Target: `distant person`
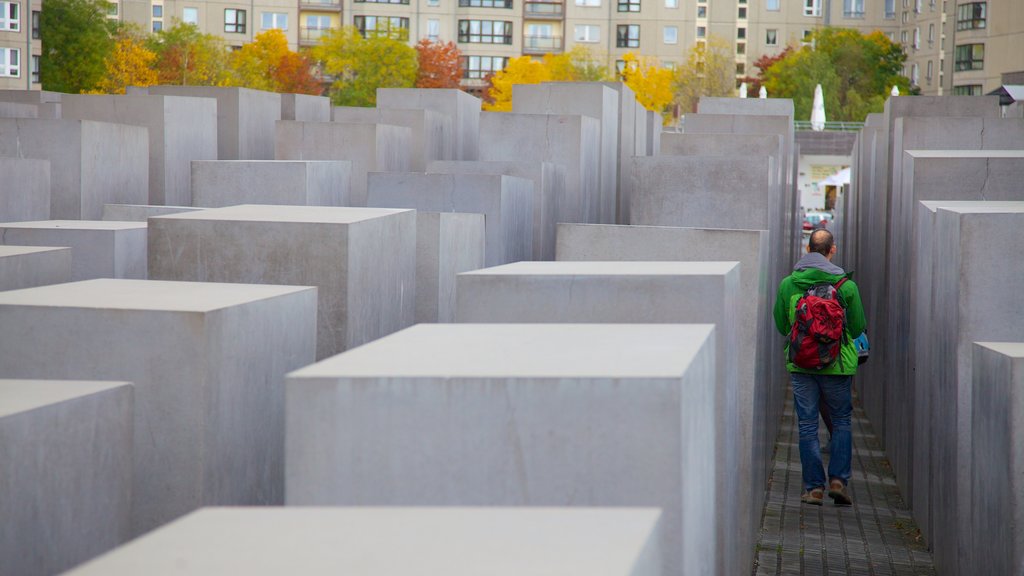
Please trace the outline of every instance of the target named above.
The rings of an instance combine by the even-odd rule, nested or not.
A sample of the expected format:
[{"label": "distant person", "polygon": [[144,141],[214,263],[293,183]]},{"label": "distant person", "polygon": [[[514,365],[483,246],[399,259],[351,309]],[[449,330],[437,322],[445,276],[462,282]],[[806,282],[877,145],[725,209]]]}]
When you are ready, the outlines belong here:
[{"label": "distant person", "polygon": [[[816,229],[810,236],[806,254],[796,263],[793,273],[781,281],[773,312],[777,330],[790,338],[786,347],[787,363],[798,421],[803,488],[802,502],[821,506],[826,491],[838,507],[853,504],[848,492],[852,455],[851,414],[852,410],[851,382],[858,366],[858,354],[853,340],[864,331],[866,323],[858,288],[845,271],[831,262],[836,252],[833,235],[826,229]],[[827,483],[818,438],[819,400],[824,400],[831,418],[832,432]]]}]

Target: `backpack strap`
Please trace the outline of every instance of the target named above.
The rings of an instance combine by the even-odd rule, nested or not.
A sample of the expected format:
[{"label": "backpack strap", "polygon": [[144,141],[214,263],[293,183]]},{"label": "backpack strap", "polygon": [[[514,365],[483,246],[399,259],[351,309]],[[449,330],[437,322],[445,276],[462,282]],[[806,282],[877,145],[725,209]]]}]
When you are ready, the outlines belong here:
[{"label": "backpack strap", "polygon": [[841,279],[834,284],[834,288],[838,291],[843,284],[848,280],[848,276],[843,276]]}]

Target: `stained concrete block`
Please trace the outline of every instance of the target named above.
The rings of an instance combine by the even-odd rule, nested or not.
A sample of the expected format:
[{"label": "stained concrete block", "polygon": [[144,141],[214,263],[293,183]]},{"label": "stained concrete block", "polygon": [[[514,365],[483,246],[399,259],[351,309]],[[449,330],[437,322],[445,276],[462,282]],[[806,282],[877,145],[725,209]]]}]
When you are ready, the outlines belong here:
[{"label": "stained concrete block", "polygon": [[532,222],[533,211],[532,200],[534,195],[532,182],[523,178],[500,175],[458,174],[371,173],[369,177],[368,205],[383,208],[409,208],[426,211],[479,213],[485,215],[485,261],[489,266],[530,259],[532,252],[533,227]]},{"label": "stained concrete block", "polygon": [[0,119],[0,156],[48,160],[51,166],[50,181],[50,211],[48,217],[58,219],[99,219],[104,203],[146,203],[147,197],[149,170],[147,159],[149,147],[146,129],[140,127],[89,121],[36,119]]},{"label": "stained concrete block", "polygon": [[422,324],[290,374],[287,386],[287,501],[288,505],[487,506],[650,506],[663,508],[661,547],[664,574],[714,574],[716,531],[722,513],[713,506],[719,485],[713,476],[715,436],[715,330],[709,325],[488,325]]},{"label": "stained concrete block", "polygon": [[146,222],[149,217],[170,214],[203,210],[203,208],[176,206],[162,206],[142,205],[120,204],[106,204],[103,208],[103,220],[112,221],[137,222]]},{"label": "stained concrete block", "polygon": [[567,509],[479,508],[273,508],[258,509],[209,508],[196,512],[70,573],[75,576],[149,574],[156,575],[195,575],[227,572],[259,576],[291,572],[357,574],[368,576],[419,574],[518,576],[525,574],[607,574],[611,576],[662,576],[660,542],[662,530],[658,510],[647,508]]},{"label": "stained concrete block", "polygon": [[50,161],[22,158],[0,158],[0,171],[6,184],[0,190],[0,221],[9,222],[48,219],[50,214],[50,197],[51,193],[50,174]]},{"label": "stained concrete block", "polygon": [[318,290],[317,358],[324,358],[375,339],[414,323],[416,266],[416,223],[414,211],[354,208],[255,205],[243,205],[150,218],[150,279],[188,281],[317,286]]},{"label": "stained concrete block", "polygon": [[283,374],[314,361],[316,329],[316,292],[314,288],[103,279],[0,292],[0,378],[81,378],[131,381],[135,385],[134,456],[131,536],[137,536],[203,505],[271,505],[283,502]]},{"label": "stained concrete block", "polygon": [[588,215],[595,212],[591,205],[599,199],[599,173],[601,130],[599,120],[584,116],[525,114],[490,112],[480,115],[480,159],[487,161],[509,161],[552,162],[566,167],[566,193],[556,206],[556,222],[592,222]]},{"label": "stained concrete block", "polygon": [[410,128],[380,124],[355,124],[335,122],[326,123],[280,121],[276,128],[276,160],[348,160],[352,162],[351,181],[349,191],[351,206],[366,206],[367,173],[379,171],[409,171],[411,164],[412,137]]},{"label": "stained concrete block", "polygon": [[455,286],[458,273],[485,267],[485,223],[483,214],[424,212],[417,212],[416,289],[415,323],[453,322],[455,317]]},{"label": "stained concrete block", "polygon": [[[456,321],[462,323],[507,322],[512,323],[716,323],[716,350],[737,350],[739,345],[738,323],[739,303],[739,264],[735,262],[560,262],[522,262],[460,274],[457,281],[456,298],[457,304]],[[716,357],[715,450],[714,479],[719,488],[715,505],[720,519],[714,524],[720,545],[716,551],[716,563],[722,574],[735,574],[744,562],[733,546],[723,544],[738,538],[750,512],[739,508],[743,501],[738,474],[740,441],[738,364],[724,353]]]},{"label": "stained concrete block", "polygon": [[310,122],[329,122],[331,118],[331,103],[329,97],[301,94],[282,93],[281,98],[281,120],[286,120]]},{"label": "stained concrete block", "polygon": [[431,110],[410,110],[355,107],[333,107],[332,112],[332,121],[356,124],[383,124],[408,127],[411,132],[410,171],[423,172],[430,163],[437,160],[451,160],[454,156],[453,126],[451,117]]},{"label": "stained concrete block", "polygon": [[517,84],[513,86],[513,113],[524,114],[566,114],[586,116],[596,118],[600,123],[600,144],[597,168],[599,172],[598,195],[589,205],[588,222],[610,224],[615,223],[618,191],[619,127],[619,97],[615,90],[601,83],[580,83]]},{"label": "stained concrete block", "polygon": [[274,160],[275,122],[282,119],[282,96],[278,93],[235,87],[191,86],[160,85],[147,87],[148,94],[155,95],[209,98],[216,100],[217,120],[217,156],[213,159],[228,160]]},{"label": "stained concrete block", "polygon": [[348,206],[350,202],[350,193],[352,161],[296,161],[241,160],[237,161],[193,161],[192,168],[193,207],[219,207],[249,204],[328,206]]},{"label": "stained concrete block", "polygon": [[145,223],[90,220],[46,220],[43,221],[0,223],[0,243],[15,246],[65,246],[71,248],[71,280],[84,280],[96,278],[119,278],[146,279],[146,256],[147,232]]},{"label": "stained concrete block", "polygon": [[454,160],[471,160],[486,159],[479,156],[480,138],[481,100],[461,90],[455,89],[410,89],[378,88],[376,103],[379,109],[401,109],[428,110],[449,116],[452,120],[453,131]]},{"label": "stained concrete block", "polygon": [[428,166],[427,173],[452,174],[500,174],[530,179],[533,183],[533,241],[532,260],[554,260],[556,207],[566,193],[566,170],[564,166],[550,162],[488,161],[454,161],[452,162],[433,162]]},{"label": "stained concrete block", "polygon": [[1008,305],[1006,299],[992,296],[1005,287],[1024,285],[1024,267],[1006,265],[1024,253],[1024,236],[1018,232],[1024,224],[1024,202],[1015,207],[986,206],[981,202],[973,206],[939,207],[936,214],[933,272],[935,291],[931,365],[934,443],[931,463],[932,497],[932,547],[937,570],[945,574],[975,574],[977,568],[971,548],[971,528],[975,512],[971,507],[971,471],[975,456],[972,452],[972,373],[973,343],[979,341],[1024,341],[1024,307]]},{"label": "stained concrete block", "polygon": [[0,379],[0,459],[4,464],[0,471],[0,572],[13,575],[42,576],[59,573],[119,545],[129,538],[132,473],[133,411],[133,390],[130,384],[122,382],[23,380]]},{"label": "stained concrete block", "polygon": [[0,291],[19,289],[71,281],[71,249],[66,247],[33,247],[0,245]]},{"label": "stained concrete block", "polygon": [[972,410],[972,449],[973,454],[971,508],[974,513],[970,534],[975,573],[990,574],[1018,574],[1024,572],[1024,449],[1018,440],[1024,432],[1024,342],[974,343],[973,355]]},{"label": "stained concrete block", "polygon": [[[170,205],[191,205],[190,164],[191,160],[216,160],[218,151],[217,104],[212,98],[201,98],[152,95],[63,95],[62,100],[63,117],[68,118],[110,122],[147,127],[149,140],[148,152],[149,204]],[[147,203],[137,199],[109,198],[100,203]]]}]

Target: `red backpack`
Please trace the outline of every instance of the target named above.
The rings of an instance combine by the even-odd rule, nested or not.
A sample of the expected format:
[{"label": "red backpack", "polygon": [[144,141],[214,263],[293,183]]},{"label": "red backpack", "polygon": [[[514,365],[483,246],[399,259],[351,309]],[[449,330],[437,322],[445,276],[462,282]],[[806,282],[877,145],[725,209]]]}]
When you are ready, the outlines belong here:
[{"label": "red backpack", "polygon": [[848,279],[844,277],[835,284],[822,283],[811,286],[797,302],[794,320],[789,338],[789,361],[798,367],[811,370],[821,370],[831,365],[839,357],[842,342],[845,332],[845,307],[838,289]]}]

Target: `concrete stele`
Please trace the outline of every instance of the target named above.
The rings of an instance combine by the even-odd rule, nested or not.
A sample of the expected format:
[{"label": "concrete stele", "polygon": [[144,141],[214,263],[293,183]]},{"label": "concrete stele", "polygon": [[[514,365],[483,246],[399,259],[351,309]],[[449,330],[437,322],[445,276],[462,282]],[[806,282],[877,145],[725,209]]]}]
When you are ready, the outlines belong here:
[{"label": "concrete stele", "polygon": [[350,206],[350,192],[352,165],[351,161],[300,161],[248,160],[222,161],[192,161],[193,207],[220,207],[244,204],[295,205],[316,206]]},{"label": "concrete stele", "polygon": [[57,284],[71,281],[71,249],[66,247],[33,247],[0,245],[0,291],[12,290],[52,284]]},{"label": "concrete stele", "polygon": [[204,208],[177,206],[160,206],[144,205],[122,204],[106,204],[103,208],[103,220],[110,221],[135,222],[146,222],[150,217],[177,213],[203,210]]},{"label": "concrete stele", "polygon": [[29,246],[62,246],[71,248],[71,280],[84,280],[98,278],[146,279],[147,227],[146,223],[93,220],[45,220],[47,221],[0,223],[0,243],[8,245]]},{"label": "concrete stele", "polygon": [[411,89],[377,88],[377,108],[388,109],[402,109],[429,110],[446,115],[452,119],[453,131],[454,160],[481,160],[480,154],[481,106],[482,100],[460,89]]},{"label": "concrete stele", "polygon": [[415,323],[449,323],[455,320],[455,299],[456,277],[458,273],[482,268],[485,264],[485,217],[481,214],[424,212],[417,212],[416,296]]},{"label": "concrete stele", "polygon": [[309,122],[329,122],[331,118],[331,103],[329,97],[300,94],[293,94],[283,93],[281,97],[281,120],[287,120]]},{"label": "concrete stele", "polygon": [[410,171],[423,172],[431,162],[439,160],[451,160],[454,155],[454,145],[452,120],[449,116],[429,110],[410,110],[355,107],[333,107],[331,114],[332,121],[359,124],[383,124],[408,127],[411,132]]},{"label": "concrete stele", "polygon": [[50,162],[46,160],[23,158],[0,158],[0,171],[6,184],[0,188],[0,222],[43,220],[50,218],[51,193]]}]

